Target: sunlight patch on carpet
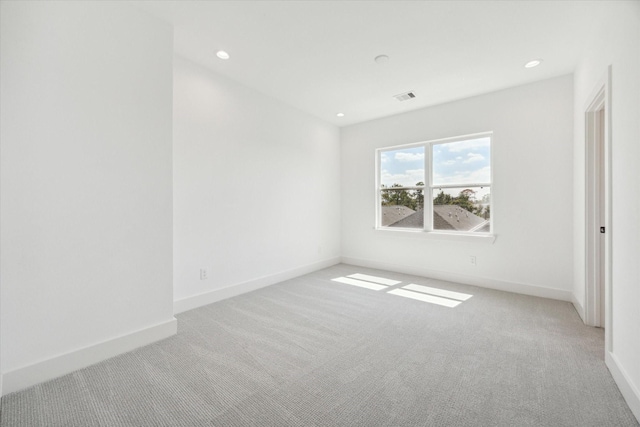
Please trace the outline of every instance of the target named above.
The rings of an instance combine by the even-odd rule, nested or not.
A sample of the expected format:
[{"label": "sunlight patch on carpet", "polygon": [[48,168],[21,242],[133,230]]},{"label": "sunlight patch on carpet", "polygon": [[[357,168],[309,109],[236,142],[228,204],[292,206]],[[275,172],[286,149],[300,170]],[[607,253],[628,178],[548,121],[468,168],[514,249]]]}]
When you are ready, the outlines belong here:
[{"label": "sunlight patch on carpet", "polygon": [[402,289],[395,289],[388,292],[390,294],[421,301],[433,304],[435,304],[452,308],[462,303],[458,301],[431,295],[411,291]]},{"label": "sunlight patch on carpet", "polygon": [[378,291],[389,288],[387,286],[368,282],[347,277],[339,277],[330,280],[341,283],[360,287]]}]

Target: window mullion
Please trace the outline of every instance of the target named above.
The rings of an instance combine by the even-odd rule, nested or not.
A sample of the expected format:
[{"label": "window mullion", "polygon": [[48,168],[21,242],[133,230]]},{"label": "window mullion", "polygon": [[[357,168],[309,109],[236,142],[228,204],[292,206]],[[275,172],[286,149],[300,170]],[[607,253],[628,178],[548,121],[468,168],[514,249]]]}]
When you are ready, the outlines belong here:
[{"label": "window mullion", "polygon": [[375,228],[381,227],[382,223],[381,216],[382,218],[381,207],[382,198],[381,183],[380,175],[381,173],[381,163],[380,159],[381,155],[381,151],[376,150],[375,155],[375,169],[376,173],[375,182],[375,189],[376,193],[375,202]]},{"label": "window mullion", "polygon": [[444,189],[456,188],[469,187],[490,187],[492,183],[488,183],[462,182],[458,182],[460,183],[450,184],[443,184],[433,185],[433,189],[439,189],[437,190]]},{"label": "window mullion", "polygon": [[425,144],[425,150],[424,161],[425,181],[423,209],[424,209],[424,231],[433,231],[433,199],[432,182],[433,178],[432,169],[432,144]]}]

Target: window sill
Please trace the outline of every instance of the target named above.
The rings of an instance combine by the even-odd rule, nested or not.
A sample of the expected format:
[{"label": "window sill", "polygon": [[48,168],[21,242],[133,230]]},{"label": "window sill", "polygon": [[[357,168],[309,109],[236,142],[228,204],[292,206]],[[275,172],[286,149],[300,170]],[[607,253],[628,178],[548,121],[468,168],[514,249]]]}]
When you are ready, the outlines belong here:
[{"label": "window sill", "polygon": [[431,240],[439,240],[493,244],[497,237],[495,234],[485,233],[476,233],[452,232],[426,231],[419,229],[399,228],[393,229],[385,227],[374,227],[375,232],[386,233],[395,237],[420,238],[425,238]]}]

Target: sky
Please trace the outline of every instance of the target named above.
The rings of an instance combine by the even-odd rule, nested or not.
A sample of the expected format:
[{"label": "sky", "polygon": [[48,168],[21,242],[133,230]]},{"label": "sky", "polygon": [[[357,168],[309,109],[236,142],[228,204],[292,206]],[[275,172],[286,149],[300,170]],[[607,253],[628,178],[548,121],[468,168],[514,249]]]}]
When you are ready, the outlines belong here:
[{"label": "sky", "polygon": [[[439,185],[459,184],[466,188],[464,184],[475,183],[487,183],[491,182],[490,163],[490,137],[472,139],[432,145],[433,173],[433,185]],[[429,149],[430,145],[418,147],[406,148],[381,152],[380,156],[381,184],[389,187],[396,183],[404,186],[414,186],[419,182],[426,182],[424,161],[425,155],[425,149]],[[460,190],[454,190],[455,196]]]}]

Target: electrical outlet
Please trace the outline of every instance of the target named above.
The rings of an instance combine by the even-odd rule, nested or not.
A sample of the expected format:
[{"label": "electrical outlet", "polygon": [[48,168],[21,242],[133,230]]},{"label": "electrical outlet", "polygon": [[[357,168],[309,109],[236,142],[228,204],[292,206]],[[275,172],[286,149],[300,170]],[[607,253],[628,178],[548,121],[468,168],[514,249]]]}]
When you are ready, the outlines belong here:
[{"label": "electrical outlet", "polygon": [[476,256],[470,256],[470,264],[474,266],[478,265],[477,264],[476,260]]},{"label": "electrical outlet", "polygon": [[207,280],[208,278],[208,270],[205,268],[201,268],[200,271],[200,280]]}]

